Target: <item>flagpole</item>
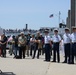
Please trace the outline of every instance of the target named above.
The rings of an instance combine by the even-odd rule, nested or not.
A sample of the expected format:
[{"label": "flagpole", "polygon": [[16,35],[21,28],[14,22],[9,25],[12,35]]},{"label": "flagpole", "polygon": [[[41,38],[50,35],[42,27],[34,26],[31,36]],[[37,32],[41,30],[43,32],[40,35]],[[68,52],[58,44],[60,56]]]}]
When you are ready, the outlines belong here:
[{"label": "flagpole", "polygon": [[[60,23],[61,18],[60,14],[61,16],[61,12],[59,11],[60,12],[56,15],[58,18],[58,28]],[[53,14],[52,14],[48,17],[52,18],[53,16]]]},{"label": "flagpole", "polygon": [[60,18],[61,20],[60,14],[61,16],[60,10],[59,12],[58,23],[59,26],[60,22]]}]

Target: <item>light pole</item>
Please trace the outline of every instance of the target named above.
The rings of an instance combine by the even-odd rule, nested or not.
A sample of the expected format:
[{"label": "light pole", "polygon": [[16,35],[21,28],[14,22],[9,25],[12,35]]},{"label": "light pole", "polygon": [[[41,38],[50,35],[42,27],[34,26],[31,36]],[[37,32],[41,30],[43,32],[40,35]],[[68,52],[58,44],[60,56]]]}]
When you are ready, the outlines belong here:
[{"label": "light pole", "polygon": [[59,17],[59,21],[58,24],[60,24],[61,16],[61,12],[59,11],[58,17],[59,15],[58,19]]}]

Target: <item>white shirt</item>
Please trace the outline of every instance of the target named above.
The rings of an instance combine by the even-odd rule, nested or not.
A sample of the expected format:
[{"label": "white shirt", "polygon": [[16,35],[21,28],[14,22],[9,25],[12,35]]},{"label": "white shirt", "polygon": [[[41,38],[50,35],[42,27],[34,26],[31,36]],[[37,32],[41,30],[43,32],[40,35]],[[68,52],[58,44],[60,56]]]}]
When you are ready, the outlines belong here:
[{"label": "white shirt", "polygon": [[54,42],[60,42],[61,40],[61,39],[60,35],[53,35],[52,40]]},{"label": "white shirt", "polygon": [[66,43],[70,43],[71,41],[70,35],[71,36],[69,33],[65,33],[63,36],[63,41],[66,45]]},{"label": "white shirt", "polygon": [[33,41],[35,41],[35,38],[30,38],[30,42]]},{"label": "white shirt", "polygon": [[51,39],[49,35],[45,35],[45,36],[44,40],[45,44],[49,44],[51,42],[49,42]]},{"label": "white shirt", "polygon": [[30,44],[33,45],[35,40],[35,38],[30,38]]},{"label": "white shirt", "polygon": [[76,41],[76,33],[72,33],[71,35],[71,39],[72,43],[75,43]]}]

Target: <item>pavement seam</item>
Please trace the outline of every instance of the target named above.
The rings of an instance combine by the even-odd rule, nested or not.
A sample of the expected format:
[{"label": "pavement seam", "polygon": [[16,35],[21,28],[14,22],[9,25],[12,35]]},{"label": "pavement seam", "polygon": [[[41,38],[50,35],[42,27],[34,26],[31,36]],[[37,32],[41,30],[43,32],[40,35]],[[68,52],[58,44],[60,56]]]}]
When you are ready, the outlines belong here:
[{"label": "pavement seam", "polygon": [[50,68],[51,62],[50,62],[47,69],[45,73],[45,75],[47,75],[48,72]]}]

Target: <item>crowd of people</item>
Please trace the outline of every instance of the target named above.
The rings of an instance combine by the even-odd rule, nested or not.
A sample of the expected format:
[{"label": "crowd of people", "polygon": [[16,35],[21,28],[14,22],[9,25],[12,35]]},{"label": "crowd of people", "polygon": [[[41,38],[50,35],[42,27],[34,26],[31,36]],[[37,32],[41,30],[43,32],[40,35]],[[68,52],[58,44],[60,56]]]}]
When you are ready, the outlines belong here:
[{"label": "crowd of people", "polygon": [[45,29],[44,34],[45,32],[45,36],[44,36],[39,32],[36,33],[36,35],[28,33],[26,37],[23,31],[22,33],[21,31],[20,35],[16,36],[12,36],[8,38],[4,35],[6,34],[1,35],[0,46],[0,56],[2,57],[6,57],[6,47],[8,43],[9,45],[9,53],[10,55],[14,54],[14,58],[19,59],[25,59],[26,55],[29,57],[30,56],[31,56],[33,60],[36,56],[36,51],[37,53],[37,58],[38,60],[40,55],[45,55],[45,60],[43,61],[50,62],[51,60],[51,54],[53,57],[53,61],[51,62],[56,62],[60,63],[60,51],[59,47],[61,46],[59,46],[62,40],[63,40],[64,46],[64,55],[65,53],[64,57],[65,59],[62,63],[74,64],[74,58],[76,55],[76,49],[75,51],[76,47],[76,27],[73,27],[72,30],[72,34],[70,34],[70,32],[69,28],[65,28],[65,34],[63,34],[62,38],[58,33],[58,29],[54,29],[54,35],[51,37],[50,38],[49,31],[50,30]]},{"label": "crowd of people", "polygon": [[[38,55],[37,55],[37,58],[39,58],[39,55],[40,55],[41,51],[43,52],[43,45],[44,45],[44,37],[42,36],[42,34],[40,34],[40,32],[37,32],[37,35],[34,35],[34,34],[31,35],[29,32],[27,35],[24,34],[24,32],[21,32],[18,36],[10,36],[10,37],[6,37],[4,34],[1,36],[1,40],[0,40],[1,42],[0,45],[2,46],[0,48],[1,48],[1,55],[2,57],[6,57],[6,47],[7,47],[7,45],[9,45],[9,53],[11,55],[14,54],[14,58],[19,58],[19,59],[25,58],[25,55],[27,55],[29,57],[29,56],[32,56],[33,59],[35,58],[35,55],[36,55],[36,50],[38,50]],[[5,47],[4,46],[5,50],[2,47],[4,45],[2,44],[2,40],[4,40],[4,43],[5,43]],[[5,36],[2,38],[2,36]],[[4,52],[4,55],[3,55]],[[5,38],[6,38],[6,39]],[[4,39],[5,39],[5,40]],[[3,51],[4,50],[4,51]],[[3,51],[3,52],[2,52]],[[5,51],[5,52],[4,51]]]}]

